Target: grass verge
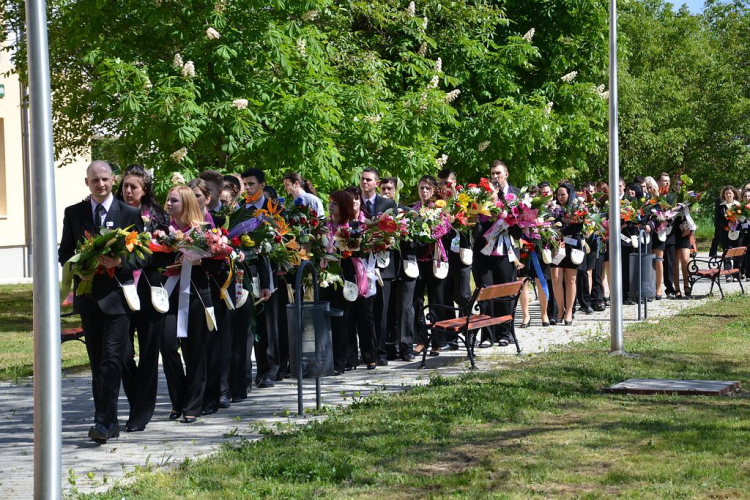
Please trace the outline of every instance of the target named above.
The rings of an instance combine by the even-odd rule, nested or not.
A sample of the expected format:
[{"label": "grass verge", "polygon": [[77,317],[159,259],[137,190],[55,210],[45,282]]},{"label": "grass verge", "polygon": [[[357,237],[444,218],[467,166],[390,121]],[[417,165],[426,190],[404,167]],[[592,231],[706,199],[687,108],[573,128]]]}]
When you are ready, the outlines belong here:
[{"label": "grass verge", "polygon": [[[33,372],[33,366],[34,354],[32,285],[0,285],[0,381],[10,381],[16,383],[19,378],[31,376]],[[62,367],[69,369],[84,367],[88,367],[88,359],[84,345],[79,342],[68,342],[62,346]],[[63,328],[78,326],[79,320],[77,316],[72,318],[66,318],[63,322]]]},{"label": "grass verge", "polygon": [[616,497],[663,498],[685,497],[748,498],[746,485],[750,466],[750,399],[745,391],[727,397],[625,396],[604,394],[601,388],[631,378],[655,378],[748,380],[750,298],[731,297],[685,311],[680,316],[628,328],[625,345],[637,358],[608,356],[608,341],[594,341],[573,346],[560,352],[512,360],[508,369],[447,379],[435,377],[428,386],[397,395],[378,395],[355,403],[349,408],[332,411],[329,419],[290,433],[269,433],[263,440],[226,448],[208,460],[187,461],[169,472],[140,472],[131,486],[116,488],[95,498],[384,498],[458,497],[463,498],[526,498],[530,497],[605,498]]}]

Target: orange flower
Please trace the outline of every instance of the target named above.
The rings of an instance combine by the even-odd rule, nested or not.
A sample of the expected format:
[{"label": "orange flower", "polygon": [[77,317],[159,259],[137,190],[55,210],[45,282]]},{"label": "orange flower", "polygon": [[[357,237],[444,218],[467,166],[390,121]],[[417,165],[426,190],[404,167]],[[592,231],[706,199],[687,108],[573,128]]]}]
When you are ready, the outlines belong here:
[{"label": "orange flower", "polygon": [[251,204],[258,200],[262,196],[263,192],[262,190],[258,190],[255,194],[255,195],[251,196],[246,192],[243,193],[244,200],[246,205]]},{"label": "orange flower", "polygon": [[129,252],[133,252],[134,246],[140,246],[140,242],[138,240],[138,232],[132,231],[125,237],[125,246]]}]

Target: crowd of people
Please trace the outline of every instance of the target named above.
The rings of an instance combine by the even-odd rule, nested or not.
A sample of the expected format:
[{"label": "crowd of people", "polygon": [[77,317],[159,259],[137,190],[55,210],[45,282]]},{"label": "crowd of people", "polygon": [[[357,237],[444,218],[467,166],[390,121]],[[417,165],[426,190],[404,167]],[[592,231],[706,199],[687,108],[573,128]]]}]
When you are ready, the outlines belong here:
[{"label": "crowd of people", "polygon": [[[238,251],[239,257],[231,267],[225,259],[190,259],[180,252],[155,252],[144,260],[130,256],[100,257],[101,273],[94,275],[91,295],[75,295],[74,310],[80,313],[92,370],[95,419],[88,436],[99,444],[119,435],[117,403],[121,382],[130,405],[127,432],[143,431],[153,417],[157,395],[158,359],[161,354],[172,409],[166,418],[188,424],[246,399],[251,386],[266,390],[289,376],[289,331],[285,305],[290,304],[294,275],[255,253]],[[566,208],[584,199],[603,210],[611,194],[606,183],[584,183],[577,189],[566,179],[554,187],[547,181],[520,190],[509,183],[509,169],[501,160],[492,163],[487,182],[493,199],[501,201],[526,195],[543,199],[561,239],[553,259],[537,259],[538,243],[514,232],[494,239],[492,220],[477,220],[469,233],[449,227],[432,243],[405,242],[370,260],[334,249],[344,285],[323,287],[323,299],[344,313],[331,318],[334,376],[357,368],[371,370],[395,361],[410,362],[425,351],[436,357],[444,350],[457,348],[456,339],[425,335],[425,303],[434,320],[448,319],[450,313],[433,305],[467,307],[471,297],[471,279],[477,287],[530,278],[541,304],[541,326],[572,325],[576,310],[589,315],[608,306],[608,241],[600,232],[588,233]],[[61,265],[69,262],[81,240],[103,228],[130,228],[155,234],[225,226],[234,205],[250,213],[291,203],[304,206],[334,235],[342,228],[355,228],[378,215],[416,211],[452,196],[459,184],[450,168],[418,179],[415,204],[401,204],[398,178],[380,177],[378,171],[368,167],[361,172],[359,185],[330,193],[324,204],[309,181],[293,171],[282,178],[285,197],[266,184],[265,172],[252,168],[237,176],[207,170],[188,183],[172,186],[163,205],[155,199],[152,175],[138,164],[126,168],[115,193],[113,171],[106,162],[95,161],[88,167],[86,181],[91,197],[66,209],[59,258]],[[655,256],[655,299],[690,297],[687,267],[694,225],[679,214],[665,231],[651,220],[622,222],[623,296],[630,305],[637,295],[628,278],[635,237]],[[637,178],[627,184],[621,179],[615,196],[624,199],[670,196],[670,174],[662,173],[656,178]],[[478,347],[510,344],[514,324],[507,328],[483,329]],[[736,199],[750,200],[750,185],[741,196],[731,188],[725,188],[716,212],[724,217]],[[516,326],[526,329],[531,324],[529,290],[525,286],[520,294],[521,317]],[[510,303],[490,305],[486,313],[495,316],[514,314]],[[137,293],[141,307],[134,310],[128,293]],[[726,248],[732,241],[722,234],[720,241]],[[253,371],[251,351],[257,363]]]}]

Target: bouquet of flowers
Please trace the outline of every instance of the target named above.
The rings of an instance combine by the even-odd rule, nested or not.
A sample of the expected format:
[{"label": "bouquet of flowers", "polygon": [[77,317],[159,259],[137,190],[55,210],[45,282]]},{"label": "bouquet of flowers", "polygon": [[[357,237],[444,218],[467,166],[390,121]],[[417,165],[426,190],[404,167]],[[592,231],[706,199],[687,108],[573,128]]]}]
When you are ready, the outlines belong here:
[{"label": "bouquet of flowers", "polygon": [[95,275],[107,273],[110,277],[114,276],[116,268],[106,268],[99,263],[100,256],[128,258],[131,254],[137,258],[142,259],[153,251],[148,247],[152,236],[147,232],[140,233],[126,229],[114,229],[102,228],[99,235],[92,235],[86,231],[84,240],[77,245],[76,253],[70,260],[72,273],[82,279],[76,290],[76,295],[90,295],[93,287],[92,279]]},{"label": "bouquet of flowers", "polygon": [[201,229],[203,228],[194,228],[185,232],[176,249],[193,260],[201,258],[214,259],[222,259],[232,254],[233,249],[229,242],[227,230],[223,228]]},{"label": "bouquet of flowers", "polygon": [[565,217],[570,219],[570,224],[585,224],[587,217],[589,217],[590,211],[589,207],[584,197],[576,196],[570,204],[564,209],[566,210]]},{"label": "bouquet of flowers", "polygon": [[727,220],[731,222],[735,223],[735,228],[738,223],[744,223],[750,216],[750,204],[740,202],[727,209],[726,216]]},{"label": "bouquet of flowers", "polygon": [[398,249],[400,240],[408,234],[408,228],[407,224],[402,217],[394,216],[391,209],[374,218],[364,222],[364,247],[373,253],[384,252],[394,249]]},{"label": "bouquet of flowers", "polygon": [[481,178],[479,184],[470,184],[466,187],[458,186],[452,199],[456,209],[451,210],[452,213],[459,212],[465,212],[470,226],[476,224],[478,218],[482,218],[484,220],[496,218],[504,210],[504,206],[502,202],[493,198],[495,193],[490,184],[489,180],[485,178]]}]

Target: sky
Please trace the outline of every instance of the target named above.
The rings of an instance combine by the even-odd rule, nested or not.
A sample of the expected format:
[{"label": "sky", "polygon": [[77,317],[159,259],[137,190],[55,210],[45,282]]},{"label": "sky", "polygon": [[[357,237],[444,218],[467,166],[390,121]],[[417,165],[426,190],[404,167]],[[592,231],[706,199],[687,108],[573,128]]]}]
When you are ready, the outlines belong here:
[{"label": "sky", "polygon": [[703,9],[704,0],[667,0],[674,4],[676,8],[680,7],[684,4],[686,4],[691,12],[692,13],[701,13]]}]

